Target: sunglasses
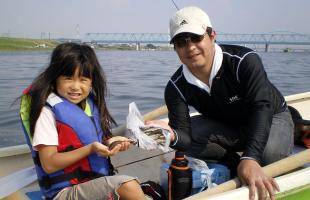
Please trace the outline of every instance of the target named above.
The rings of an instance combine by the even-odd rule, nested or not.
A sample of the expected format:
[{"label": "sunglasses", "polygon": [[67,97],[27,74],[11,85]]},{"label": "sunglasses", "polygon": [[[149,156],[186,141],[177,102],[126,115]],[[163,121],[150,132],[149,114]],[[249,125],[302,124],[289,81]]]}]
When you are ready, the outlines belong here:
[{"label": "sunglasses", "polygon": [[185,47],[189,42],[196,43],[198,43],[202,41],[207,33],[206,31],[203,35],[199,35],[190,33],[181,34],[175,37],[172,42],[176,47],[181,48]]}]

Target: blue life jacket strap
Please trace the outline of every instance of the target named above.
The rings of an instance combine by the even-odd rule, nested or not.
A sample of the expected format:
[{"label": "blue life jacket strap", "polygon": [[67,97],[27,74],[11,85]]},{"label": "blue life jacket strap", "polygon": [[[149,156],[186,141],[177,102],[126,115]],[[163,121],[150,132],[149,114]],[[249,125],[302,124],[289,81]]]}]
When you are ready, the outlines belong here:
[{"label": "blue life jacket strap", "polygon": [[104,176],[102,174],[91,171],[85,171],[80,168],[77,168],[77,169],[69,173],[58,175],[59,176],[50,177],[46,176],[42,178],[44,179],[39,180],[39,184],[40,186],[46,188],[44,189],[48,189],[54,184],[66,181],[69,181],[75,178],[76,178],[80,181],[79,182],[84,180],[86,179],[90,180]]}]

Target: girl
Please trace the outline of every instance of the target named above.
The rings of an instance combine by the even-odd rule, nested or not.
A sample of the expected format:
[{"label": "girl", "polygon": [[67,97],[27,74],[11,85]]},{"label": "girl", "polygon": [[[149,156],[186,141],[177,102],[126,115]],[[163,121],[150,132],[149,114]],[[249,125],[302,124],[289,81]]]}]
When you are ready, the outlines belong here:
[{"label": "girl", "polygon": [[21,117],[23,126],[32,154],[36,169],[41,190],[46,199],[120,199],[146,199],[136,178],[123,175],[113,176],[113,168],[108,157],[128,149],[132,140],[120,136],[112,137],[110,124],[115,122],[108,111],[105,100],[106,90],[106,82],[104,74],[94,52],[89,46],[72,43],[65,43],[57,46],[52,53],[49,66],[35,79],[30,87],[24,91],[21,103]]}]

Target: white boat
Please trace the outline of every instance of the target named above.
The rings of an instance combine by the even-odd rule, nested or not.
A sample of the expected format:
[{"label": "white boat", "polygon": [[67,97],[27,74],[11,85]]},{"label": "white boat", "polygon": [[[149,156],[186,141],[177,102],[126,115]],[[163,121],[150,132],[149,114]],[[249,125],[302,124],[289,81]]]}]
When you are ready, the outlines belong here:
[{"label": "white boat", "polygon": [[[37,179],[29,149],[26,144],[22,145],[0,148],[0,199],[30,199],[24,194],[27,192],[38,189]],[[160,151],[148,151],[142,150],[136,147],[130,148],[130,150],[118,155],[112,157],[112,162],[120,174],[126,174],[139,177],[138,178],[142,181],[152,180],[159,183],[160,171],[160,167],[163,162],[169,162],[174,155],[173,151],[167,153],[163,153]],[[280,186],[281,192],[297,187],[310,184],[310,167],[302,170],[277,178]],[[292,106],[298,110],[304,119],[310,119],[310,92],[306,92],[285,97],[288,104]],[[192,196],[188,199],[226,199],[247,199],[248,191],[247,187],[243,187],[239,189],[210,196],[210,194],[203,192]],[[155,112],[151,112],[144,116],[146,119],[154,118],[166,112],[166,107],[162,107]],[[305,163],[309,162],[310,154],[307,159],[302,159],[301,163]],[[298,184],[290,179],[296,179],[300,180]],[[294,160],[293,162],[298,165],[302,165]],[[237,193],[238,193],[236,198],[231,197]],[[286,187],[285,185],[290,185],[290,187]],[[286,184],[288,180],[290,184]]]}]

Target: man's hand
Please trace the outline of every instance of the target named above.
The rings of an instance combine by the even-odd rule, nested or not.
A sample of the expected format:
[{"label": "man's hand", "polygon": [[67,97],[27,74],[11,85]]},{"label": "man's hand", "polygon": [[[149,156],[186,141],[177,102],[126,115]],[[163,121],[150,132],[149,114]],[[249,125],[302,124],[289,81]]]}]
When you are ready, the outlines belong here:
[{"label": "man's hand", "polygon": [[174,141],[175,140],[175,136],[174,133],[171,128],[168,124],[168,123],[162,120],[154,120],[150,121],[145,121],[145,124],[149,126],[160,127],[169,131],[170,133],[170,141]]},{"label": "man's hand", "polygon": [[249,189],[249,196],[250,200],[254,200],[256,192],[258,193],[258,200],[262,200],[266,199],[267,193],[268,191],[271,200],[275,200],[274,194],[275,190],[279,191],[279,187],[278,185],[272,177],[267,177],[264,173],[262,169],[262,168],[257,161],[253,160],[241,160],[238,166],[238,175],[242,182],[244,184],[248,185]]}]

